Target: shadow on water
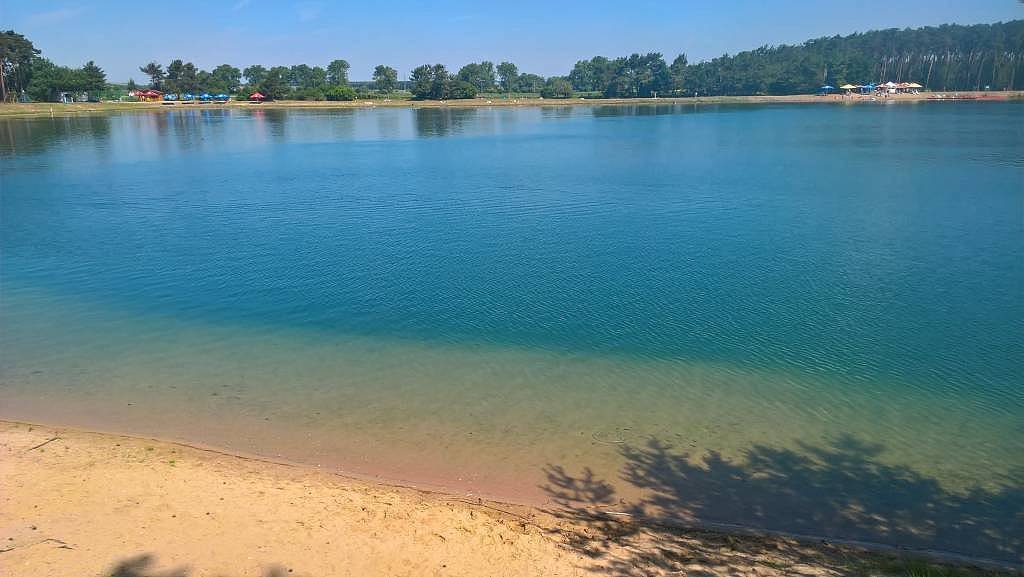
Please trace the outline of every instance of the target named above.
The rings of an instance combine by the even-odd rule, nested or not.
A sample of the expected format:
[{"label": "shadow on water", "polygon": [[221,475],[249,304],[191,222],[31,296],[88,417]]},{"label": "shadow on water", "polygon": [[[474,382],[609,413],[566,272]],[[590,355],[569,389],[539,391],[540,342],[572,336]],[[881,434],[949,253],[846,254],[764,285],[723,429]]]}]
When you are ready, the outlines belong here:
[{"label": "shadow on water", "polygon": [[[101,573],[101,577],[189,577],[190,571],[183,567],[165,570],[157,568],[155,555],[147,553],[131,557],[117,563],[108,571]],[[278,565],[265,570],[259,577],[284,577],[290,574],[288,570]]]},{"label": "shadow on water", "polygon": [[[555,505],[553,512],[576,527],[566,540],[574,550],[603,563],[612,575],[639,575],[637,567],[677,570],[702,549],[691,540],[657,539],[647,546],[639,541],[644,526],[728,526],[924,550],[934,550],[1019,566],[1024,560],[1024,492],[1017,479],[992,492],[977,488],[961,493],[945,490],[938,481],[904,467],[880,463],[877,459],[884,447],[843,435],[825,446],[801,445],[797,451],[754,445],[743,458],[732,462],[713,452],[699,459],[655,439],[641,446],[622,446],[620,452],[625,461],[618,479],[642,496],[633,502],[623,499],[611,481],[597,477],[588,468],[576,475],[557,465],[548,465],[543,489]],[[632,551],[628,558],[621,558],[621,550]]]}]

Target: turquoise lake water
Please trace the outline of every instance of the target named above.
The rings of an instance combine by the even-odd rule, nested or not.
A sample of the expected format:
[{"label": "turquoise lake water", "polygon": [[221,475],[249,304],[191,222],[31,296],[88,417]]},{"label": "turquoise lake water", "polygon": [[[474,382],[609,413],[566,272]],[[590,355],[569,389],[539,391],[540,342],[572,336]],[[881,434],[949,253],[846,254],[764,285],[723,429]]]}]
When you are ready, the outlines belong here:
[{"label": "turquoise lake water", "polygon": [[1021,562],[1024,461],[1024,103],[954,103],[752,106],[650,106],[299,111],[193,109],[104,116],[0,120],[0,417],[170,438],[424,486],[545,505],[599,507],[642,507],[650,516],[895,544]]}]

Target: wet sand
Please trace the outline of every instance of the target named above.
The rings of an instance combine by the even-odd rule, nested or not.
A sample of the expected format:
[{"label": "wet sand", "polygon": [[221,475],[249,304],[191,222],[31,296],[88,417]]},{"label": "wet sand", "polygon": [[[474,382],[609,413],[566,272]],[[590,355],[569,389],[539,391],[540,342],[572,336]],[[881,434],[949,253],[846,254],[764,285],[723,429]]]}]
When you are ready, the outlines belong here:
[{"label": "wet sand", "polygon": [[[783,537],[660,528],[636,524],[613,510],[595,510],[587,514],[555,508],[544,510],[388,486],[305,468],[242,457],[203,448],[138,438],[0,421],[0,565],[9,577],[116,575],[120,576],[305,575],[311,576],[576,575],[904,575],[920,562],[828,543],[806,543]],[[966,568],[964,575],[995,574]]]}]

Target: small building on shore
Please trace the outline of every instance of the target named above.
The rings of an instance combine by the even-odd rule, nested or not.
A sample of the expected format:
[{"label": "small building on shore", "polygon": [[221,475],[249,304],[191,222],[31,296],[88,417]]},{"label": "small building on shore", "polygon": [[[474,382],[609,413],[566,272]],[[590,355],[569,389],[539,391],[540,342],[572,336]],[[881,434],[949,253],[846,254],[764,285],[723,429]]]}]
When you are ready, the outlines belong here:
[{"label": "small building on shore", "polygon": [[145,90],[137,90],[129,92],[129,96],[135,97],[142,102],[156,102],[162,100],[163,94],[161,91],[150,89]]}]

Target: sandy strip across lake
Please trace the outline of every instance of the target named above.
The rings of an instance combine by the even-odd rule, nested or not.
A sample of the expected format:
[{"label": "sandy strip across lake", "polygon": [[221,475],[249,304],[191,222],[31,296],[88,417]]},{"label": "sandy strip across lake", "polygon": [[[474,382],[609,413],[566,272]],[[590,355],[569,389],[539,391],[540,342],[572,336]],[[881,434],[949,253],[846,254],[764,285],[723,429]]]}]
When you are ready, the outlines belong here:
[{"label": "sandy strip across lake", "polygon": [[783,537],[646,527],[602,510],[589,517],[575,515],[378,484],[311,469],[232,455],[214,450],[140,438],[0,421],[0,573],[9,577],[26,577],[115,575],[119,577],[284,576],[442,576],[729,575],[901,575],[906,562],[888,554],[825,543],[809,543]]},{"label": "sandy strip across lake", "polygon": [[63,104],[57,103],[0,103],[0,118],[55,116],[148,110],[273,109],[316,109],[320,110],[366,108],[452,108],[562,106],[713,105],[729,104],[860,103],[944,101],[1000,101],[1024,99],[1024,91],[987,91],[956,92],[950,91],[913,94],[897,94],[874,98],[858,94],[846,96],[841,94],[819,95],[810,94],[777,96],[721,96],[674,98],[614,98],[602,99],[482,98],[442,101],[398,99],[394,100],[379,99],[346,101],[268,101],[260,104],[242,101],[230,101],[226,103],[206,102],[112,102]]}]

